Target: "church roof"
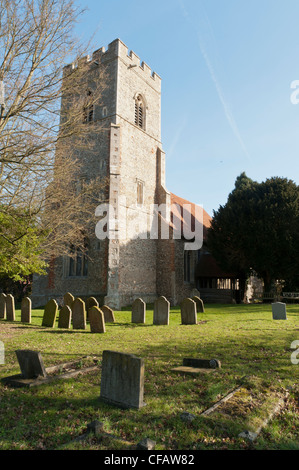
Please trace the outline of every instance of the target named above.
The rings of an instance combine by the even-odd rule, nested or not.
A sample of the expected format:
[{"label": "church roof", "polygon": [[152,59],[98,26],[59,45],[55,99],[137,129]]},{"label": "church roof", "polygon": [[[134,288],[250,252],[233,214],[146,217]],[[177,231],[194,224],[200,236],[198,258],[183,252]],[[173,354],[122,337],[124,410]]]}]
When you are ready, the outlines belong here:
[{"label": "church roof", "polygon": [[[212,218],[210,216],[203,208],[203,207],[195,204],[172,193],[171,194],[171,219],[173,228],[179,230],[182,235],[187,234],[190,230],[194,233],[196,222],[203,225],[203,240],[205,241],[207,237],[207,233],[209,226],[210,228]],[[190,225],[189,220],[191,218],[191,227],[187,227]]]}]

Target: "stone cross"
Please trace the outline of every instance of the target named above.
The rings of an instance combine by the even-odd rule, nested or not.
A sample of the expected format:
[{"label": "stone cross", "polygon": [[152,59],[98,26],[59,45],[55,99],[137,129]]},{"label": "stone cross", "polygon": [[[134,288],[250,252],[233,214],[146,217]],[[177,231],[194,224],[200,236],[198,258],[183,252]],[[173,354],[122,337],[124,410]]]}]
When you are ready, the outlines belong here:
[{"label": "stone cross", "polygon": [[154,307],[153,324],[158,325],[168,325],[169,323],[170,302],[165,298],[166,297],[160,296],[154,303]]}]

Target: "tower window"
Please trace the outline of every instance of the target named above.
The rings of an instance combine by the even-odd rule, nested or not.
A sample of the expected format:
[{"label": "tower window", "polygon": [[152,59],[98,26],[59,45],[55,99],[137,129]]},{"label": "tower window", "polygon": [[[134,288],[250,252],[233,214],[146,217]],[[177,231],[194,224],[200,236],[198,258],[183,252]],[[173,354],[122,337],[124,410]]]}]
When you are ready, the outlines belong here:
[{"label": "tower window", "polygon": [[93,121],[94,117],[94,106],[92,100],[92,92],[90,91],[88,91],[87,96],[86,103],[83,109],[83,122],[85,123],[89,123]]},{"label": "tower window", "polygon": [[139,93],[135,99],[135,125],[143,129],[145,129],[145,107],[143,99],[141,95]]},{"label": "tower window", "polygon": [[144,201],[144,183],[141,181],[137,181],[137,205],[142,206]]}]

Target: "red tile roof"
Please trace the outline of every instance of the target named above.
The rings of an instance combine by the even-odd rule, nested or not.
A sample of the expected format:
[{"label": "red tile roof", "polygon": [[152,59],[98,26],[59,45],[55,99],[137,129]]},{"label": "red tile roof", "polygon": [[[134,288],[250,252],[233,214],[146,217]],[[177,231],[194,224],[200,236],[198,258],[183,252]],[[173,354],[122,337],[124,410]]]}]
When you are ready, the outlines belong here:
[{"label": "red tile roof", "polygon": [[[188,233],[190,229],[187,225],[189,220],[184,220],[184,215],[189,218],[188,214],[191,212],[191,231],[194,232],[195,228],[195,220],[197,220],[199,224],[203,224],[203,240],[206,240],[207,236],[207,231],[211,224],[212,219],[206,211],[202,207],[191,202],[187,200],[177,196],[171,192],[171,219],[173,228],[177,228],[177,230],[181,229],[181,234]],[[179,228],[179,223],[181,225]],[[183,230],[184,227],[185,233]]]}]

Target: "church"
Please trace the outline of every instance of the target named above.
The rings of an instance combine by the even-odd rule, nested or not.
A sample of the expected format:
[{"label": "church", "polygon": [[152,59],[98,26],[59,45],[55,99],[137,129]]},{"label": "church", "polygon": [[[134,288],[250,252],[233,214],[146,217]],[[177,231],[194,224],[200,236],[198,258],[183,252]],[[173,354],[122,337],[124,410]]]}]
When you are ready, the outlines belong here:
[{"label": "church", "polygon": [[[46,276],[35,276],[33,280],[32,301],[34,306],[43,306],[51,297],[60,300],[67,291],[80,298],[96,297],[100,305],[106,304],[115,309],[130,305],[137,297],[152,304],[158,296],[165,296],[172,305],[177,305],[186,297],[190,297],[198,289],[203,300],[232,302],[236,288],[236,280],[221,273],[205,249],[205,241],[211,218],[204,209],[168,191],[165,182],[165,156],[161,141],[161,78],[120,40],[116,39],[105,48],[98,49],[86,60],[90,69],[90,93],[92,93],[92,83],[97,80],[99,65],[105,68],[106,85],[100,100],[84,116],[88,132],[97,140],[96,151],[86,156],[82,151],[82,177],[91,178],[93,174],[108,177],[108,235],[103,236],[101,222],[105,207],[95,207],[95,214],[99,216],[99,221],[88,236],[88,253],[74,252],[71,257],[63,256],[54,260]],[[68,64],[63,73],[67,73],[74,66]],[[100,126],[101,132],[96,134],[96,125]]]}]

